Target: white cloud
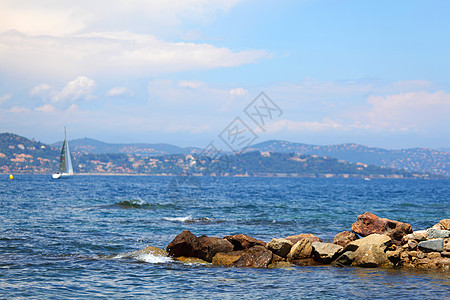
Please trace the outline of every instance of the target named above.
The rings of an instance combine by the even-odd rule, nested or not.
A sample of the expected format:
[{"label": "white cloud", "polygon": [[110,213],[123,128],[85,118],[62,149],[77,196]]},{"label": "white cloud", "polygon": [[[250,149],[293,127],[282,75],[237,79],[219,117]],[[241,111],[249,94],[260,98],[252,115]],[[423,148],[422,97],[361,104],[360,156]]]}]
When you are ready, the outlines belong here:
[{"label": "white cloud", "polygon": [[134,94],[131,90],[126,87],[114,87],[107,92],[106,95],[110,97],[117,97],[121,96],[126,97],[132,97]]},{"label": "white cloud", "polygon": [[226,12],[243,0],[214,0],[210,1],[198,0],[174,0],[170,1],[162,0],[126,0],[93,1],[83,0],[74,1],[62,0],[41,0],[37,1],[17,0],[2,0],[0,4],[0,31],[15,30],[28,34],[60,36],[84,31],[85,32],[101,30],[128,30],[133,31],[145,28],[151,31],[176,28],[186,20],[203,23],[212,21],[219,13]]},{"label": "white cloud", "polygon": [[[319,121],[296,121],[285,119],[280,120],[267,124],[265,132],[270,133],[274,133],[286,130],[286,131],[301,132],[309,131],[315,132],[333,129],[344,129],[344,126],[328,118],[324,118],[323,120]],[[256,130],[259,132],[262,132],[261,128]]]},{"label": "white cloud", "polygon": [[43,36],[33,36],[15,32],[0,33],[0,64],[3,72],[8,71],[19,75],[53,79],[68,78],[81,74],[119,74],[123,76],[133,76],[152,75],[190,70],[202,70],[226,67],[233,67],[256,62],[261,59],[269,56],[267,52],[260,50],[247,50],[235,52],[227,48],[219,47],[209,44],[202,44],[178,42],[169,42],[159,39],[152,35],[138,34],[127,32],[103,32],[75,35],[67,37]]},{"label": "white cloud", "polygon": [[246,89],[242,88],[234,88],[236,89],[231,89],[230,91],[230,95],[233,96],[240,96],[245,95],[249,92]]},{"label": "white cloud", "polygon": [[436,128],[450,126],[450,94],[440,91],[432,93],[427,91],[416,92],[396,94],[383,96],[372,96],[368,98],[368,102],[371,106],[369,111],[362,116],[359,120],[362,124],[366,124],[372,127],[379,128],[384,128],[406,130],[412,129],[415,130]]},{"label": "white cloud", "polygon": [[12,95],[12,93],[10,93],[6,94],[2,95],[4,96],[0,96],[0,104],[7,101],[7,100],[11,99]]},{"label": "white cloud", "polygon": [[18,114],[19,113],[26,113],[30,112],[30,109],[24,107],[14,106],[9,110],[12,113]]},{"label": "white cloud", "polygon": [[53,101],[58,102],[67,100],[74,101],[78,99],[93,99],[93,92],[96,87],[95,81],[84,76],[78,76],[72,81],[68,82],[61,92],[54,96]]},{"label": "white cloud", "polygon": [[30,91],[30,95],[35,96],[43,96],[47,95],[53,91],[54,89],[51,85],[47,84],[40,84],[36,86]]},{"label": "white cloud", "polygon": [[46,113],[50,113],[55,111],[55,107],[49,104],[46,104],[42,106],[35,109],[37,111],[38,111]]},{"label": "white cloud", "polygon": [[186,87],[194,89],[196,89],[200,88],[203,84],[201,81],[191,80],[182,80],[184,81],[179,81],[178,84],[181,87]]}]

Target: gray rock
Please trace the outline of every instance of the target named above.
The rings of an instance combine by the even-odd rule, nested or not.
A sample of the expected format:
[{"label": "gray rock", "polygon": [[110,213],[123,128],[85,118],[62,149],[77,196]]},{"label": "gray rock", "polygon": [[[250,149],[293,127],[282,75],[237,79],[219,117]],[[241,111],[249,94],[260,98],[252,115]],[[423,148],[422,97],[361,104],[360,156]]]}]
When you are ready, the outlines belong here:
[{"label": "gray rock", "polygon": [[428,240],[419,242],[418,246],[420,250],[431,252],[429,251],[441,252],[443,251],[444,243],[444,239],[431,239],[433,240]]},{"label": "gray rock", "polygon": [[266,248],[271,251],[275,254],[282,257],[286,258],[290,251],[293,245],[293,243],[286,239],[282,238],[277,239],[273,238],[270,242],[266,244]]},{"label": "gray rock", "polygon": [[428,231],[428,239],[445,238],[446,238],[450,237],[450,230],[440,230],[432,228],[431,227]]},{"label": "gray rock", "polygon": [[354,252],[350,251],[346,251],[337,258],[332,264],[334,266],[342,267],[343,266],[350,266],[352,263],[354,259]]},{"label": "gray rock", "polygon": [[339,245],[329,243],[319,242],[315,242],[313,243],[312,244],[312,248],[313,256],[315,260],[321,263],[328,264],[332,262],[343,250],[343,247]]}]

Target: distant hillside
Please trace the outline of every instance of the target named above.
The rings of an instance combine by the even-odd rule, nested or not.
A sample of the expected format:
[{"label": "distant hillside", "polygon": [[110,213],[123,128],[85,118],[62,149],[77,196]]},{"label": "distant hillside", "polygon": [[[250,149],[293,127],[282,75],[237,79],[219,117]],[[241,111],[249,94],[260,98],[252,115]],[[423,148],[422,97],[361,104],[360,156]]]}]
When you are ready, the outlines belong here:
[{"label": "distant hillside", "polygon": [[56,170],[58,161],[59,161],[60,149],[55,149],[50,146],[37,141],[28,139],[11,133],[0,133],[0,173],[8,173],[12,172],[27,173],[42,173],[49,172],[51,169]]},{"label": "distant hillside", "polygon": [[426,172],[448,176],[450,176],[450,153],[431,149],[421,148],[417,148],[397,150],[390,150],[354,144],[345,144],[322,146],[288,142],[286,141],[267,141],[249,147],[246,151],[265,151],[285,153],[293,153],[332,157],[342,160],[355,163],[357,162],[389,168],[402,169],[415,172]]},{"label": "distant hillside", "polygon": [[[439,176],[427,174],[416,174],[402,170],[398,170],[373,166],[362,163],[351,163],[338,160],[334,158],[300,154],[291,153],[279,153],[259,151],[247,152],[236,155],[229,155],[216,159],[195,154],[141,155],[118,153],[86,153],[93,150],[85,147],[83,151],[72,152],[73,165],[75,173],[116,174],[192,175],[239,176],[297,177],[362,177],[385,178],[438,178]],[[0,134],[0,173],[49,174],[55,172],[58,166],[60,146],[53,148],[42,143],[12,134]],[[97,149],[112,149],[107,144],[90,140],[91,145]],[[167,151],[177,151],[169,145],[165,145]],[[73,141],[71,147],[76,148],[76,141]]]},{"label": "distant hillside", "polygon": [[[129,144],[121,144],[107,143],[88,138],[69,140],[71,151],[87,154],[87,153],[98,154],[119,154],[117,153],[127,154],[148,156],[174,154],[190,154],[193,148],[183,148],[176,146],[162,143],[154,144],[135,143]],[[62,141],[52,144],[53,147],[60,147]]]}]

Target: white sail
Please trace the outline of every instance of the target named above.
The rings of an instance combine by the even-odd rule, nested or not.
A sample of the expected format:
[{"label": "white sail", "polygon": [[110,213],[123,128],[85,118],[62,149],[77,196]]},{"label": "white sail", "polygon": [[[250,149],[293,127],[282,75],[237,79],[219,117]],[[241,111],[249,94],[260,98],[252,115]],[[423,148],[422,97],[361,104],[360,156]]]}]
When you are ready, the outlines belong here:
[{"label": "white sail", "polygon": [[61,178],[65,178],[71,175],[73,175],[73,170],[70,153],[68,142],[66,136],[66,129],[64,126],[65,136],[61,151],[59,168],[58,173],[52,175],[52,178],[56,179]]},{"label": "white sail", "polygon": [[68,174],[71,175],[73,174],[73,169],[72,165],[70,152],[69,147],[67,140],[65,140],[66,146],[66,157],[67,155],[66,164],[66,169]]}]

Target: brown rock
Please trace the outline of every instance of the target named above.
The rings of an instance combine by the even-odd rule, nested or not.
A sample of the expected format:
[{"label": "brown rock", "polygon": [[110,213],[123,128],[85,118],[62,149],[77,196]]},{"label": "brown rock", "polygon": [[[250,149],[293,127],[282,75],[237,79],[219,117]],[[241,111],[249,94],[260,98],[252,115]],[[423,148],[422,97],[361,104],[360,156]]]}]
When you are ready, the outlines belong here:
[{"label": "brown rock", "polygon": [[427,252],[426,257],[432,260],[434,260],[440,258],[441,258],[441,254],[437,252],[430,252],[432,253],[428,253]]},{"label": "brown rock", "polygon": [[358,240],[352,242],[348,244],[344,251],[354,251],[353,256],[353,260],[352,265],[356,266],[365,267],[374,267],[388,265],[389,263],[388,257],[385,252],[392,243],[392,239],[388,235],[373,234]]},{"label": "brown rock", "polygon": [[188,264],[208,264],[210,263],[206,261],[199,258],[193,257],[187,257],[181,256],[179,257],[174,257],[174,260],[177,261]]},{"label": "brown rock", "polygon": [[189,257],[198,257],[198,238],[187,229],[176,236],[172,242],[167,246],[167,251],[169,256],[176,257],[182,256]]},{"label": "brown rock", "polygon": [[368,236],[372,234],[385,234],[392,238],[393,242],[399,245],[401,244],[404,236],[408,234],[413,232],[410,224],[378,217],[372,213],[366,211],[363,215],[358,215],[358,221],[352,224],[352,231],[364,237]]},{"label": "brown rock", "polygon": [[408,249],[411,250],[416,250],[418,246],[418,242],[415,240],[409,240],[407,244],[408,245]]},{"label": "brown rock", "polygon": [[275,254],[280,256],[283,257],[287,257],[293,245],[290,241],[283,238],[277,239],[273,238],[270,242],[266,244],[266,248],[271,251]]},{"label": "brown rock", "polygon": [[290,261],[290,262],[295,265],[300,266],[315,266],[322,265],[322,264],[316,261],[312,258],[305,258],[303,259],[294,260]]},{"label": "brown rock", "polygon": [[443,257],[450,258],[450,252],[446,251],[442,251],[444,252],[441,252],[441,256]]},{"label": "brown rock", "polygon": [[311,241],[307,238],[306,238],[299,241],[293,246],[292,247],[287,257],[288,260],[295,260],[312,257],[311,256],[312,252],[312,245]]},{"label": "brown rock", "polygon": [[216,253],[223,252],[229,252],[233,251],[233,245],[227,240],[216,237],[209,237],[205,235],[198,238],[198,257],[206,261],[211,262]]},{"label": "brown rock", "polygon": [[266,244],[265,242],[256,239],[243,234],[236,234],[238,235],[226,236],[223,238],[225,239],[232,243],[234,247],[234,251],[236,251],[250,248],[257,245],[265,246]]},{"label": "brown rock", "polygon": [[426,240],[428,237],[428,231],[424,230],[420,230],[422,231],[417,231],[413,232],[413,234],[412,235],[415,240],[420,241]]},{"label": "brown rock", "polygon": [[231,251],[233,252],[222,253],[218,253],[213,257],[212,262],[213,265],[222,266],[230,266],[233,262],[237,261],[240,257],[244,255],[244,251]]},{"label": "brown rock", "polygon": [[271,269],[280,268],[286,269],[291,268],[292,268],[293,265],[289,262],[283,261],[278,261],[280,262],[270,263],[267,268]]},{"label": "brown rock", "polygon": [[440,223],[435,224],[432,228],[440,230],[450,230],[450,219],[444,219],[442,220],[438,222]]},{"label": "brown rock", "polygon": [[312,243],[315,242],[322,242],[322,240],[318,237],[312,234],[298,234],[300,235],[295,235],[284,238],[290,241],[294,244],[295,244],[299,241],[303,239],[308,238]]},{"label": "brown rock", "polygon": [[286,258],[284,258],[275,254],[273,254],[271,263],[275,263],[283,261],[286,261]]},{"label": "brown rock", "polygon": [[345,248],[347,245],[349,243],[359,238],[357,236],[355,233],[348,231],[344,231],[339,233],[334,237],[334,239],[333,243],[341,246]]},{"label": "brown rock", "polygon": [[394,266],[398,265],[401,259],[401,255],[402,251],[400,248],[392,251],[386,251],[386,254],[388,259]]},{"label": "brown rock", "polygon": [[312,251],[314,259],[319,262],[324,264],[328,264],[332,262],[343,251],[343,247],[342,246],[330,243],[317,242],[313,242],[315,243],[312,243]]},{"label": "brown rock", "polygon": [[354,260],[352,264],[356,266],[363,267],[373,268],[381,266],[389,265],[389,262],[387,254],[379,248],[373,245],[365,245],[357,249],[354,254]]},{"label": "brown rock", "polygon": [[444,240],[443,251],[448,252],[450,252],[450,238],[445,238]]},{"label": "brown rock", "polygon": [[230,264],[230,266],[235,267],[240,267],[263,268],[267,268],[272,259],[272,252],[268,250],[262,246],[254,246],[254,247],[241,251],[245,253],[237,260]]}]

